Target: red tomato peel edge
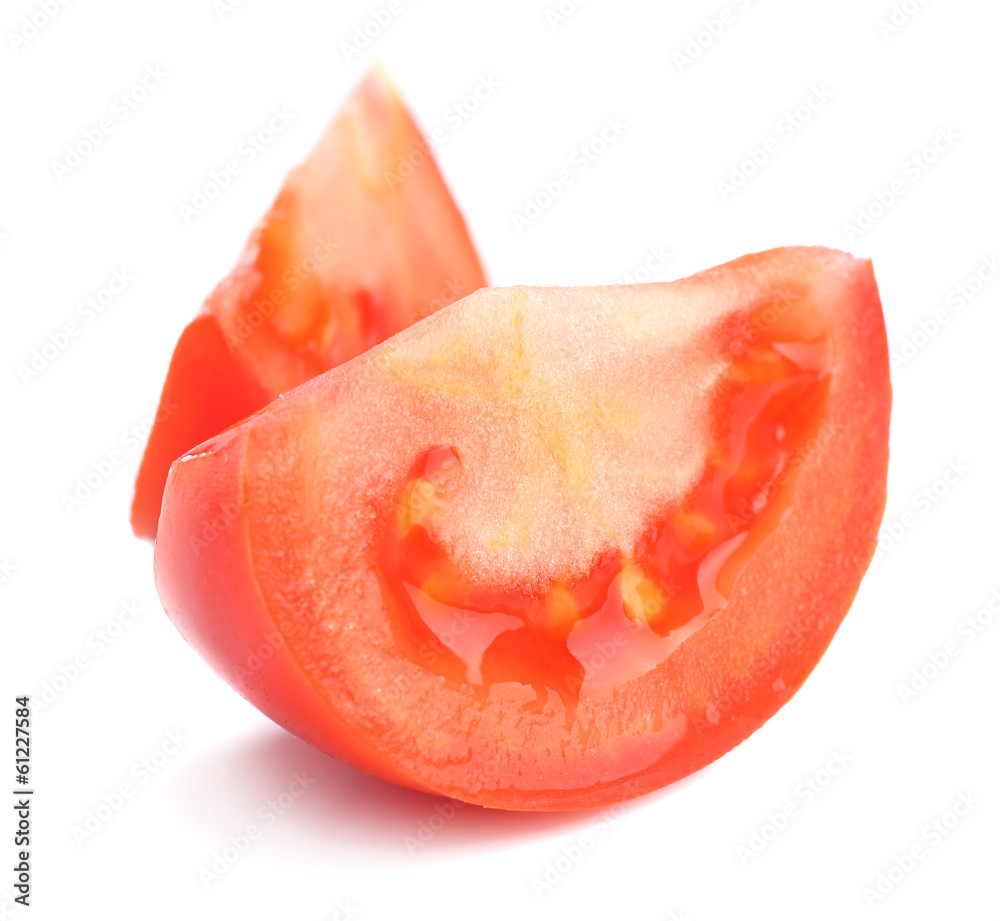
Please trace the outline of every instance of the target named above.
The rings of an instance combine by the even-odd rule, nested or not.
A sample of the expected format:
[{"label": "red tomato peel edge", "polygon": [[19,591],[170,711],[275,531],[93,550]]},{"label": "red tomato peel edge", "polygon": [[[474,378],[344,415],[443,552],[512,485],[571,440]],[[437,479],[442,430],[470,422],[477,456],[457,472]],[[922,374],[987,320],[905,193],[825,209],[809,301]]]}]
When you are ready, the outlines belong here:
[{"label": "red tomato peel edge", "polygon": [[490,807],[527,810],[588,809],[646,793],[700,769],[745,739],[797,691],[831,641],[871,559],[884,506],[891,396],[886,332],[871,264],[828,249],[790,248],[755,254],[674,283],[597,288],[480,290],[353,360],[311,381],[172,464],[155,547],[156,584],[168,614],[183,635],[237,691],[275,721],[324,751],[392,782]]},{"label": "red tomato peel edge", "polygon": [[[136,536],[154,538],[169,465],[188,450],[270,403],[276,396],[351,358],[435,310],[487,284],[464,222],[446,187],[427,144],[385,73],[378,67],[362,80],[307,160],[291,172],[272,207],[251,236],[235,269],[208,297],[201,314],[183,331],[172,357],[155,420],[137,477],[131,520]],[[403,179],[396,173],[399,161],[420,152],[420,164]]]}]

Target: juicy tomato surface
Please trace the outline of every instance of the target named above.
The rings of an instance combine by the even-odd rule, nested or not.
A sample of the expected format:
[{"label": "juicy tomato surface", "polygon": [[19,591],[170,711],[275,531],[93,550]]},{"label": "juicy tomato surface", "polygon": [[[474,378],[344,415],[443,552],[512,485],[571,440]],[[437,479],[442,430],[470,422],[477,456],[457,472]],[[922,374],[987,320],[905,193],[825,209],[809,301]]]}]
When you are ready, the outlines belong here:
[{"label": "juicy tomato surface", "polygon": [[308,383],[173,464],[154,552],[157,586],[171,621],[225,679],[273,720],[325,751],[394,782],[491,807],[548,810],[594,807],[648,792],[703,767],[745,739],[793,695],[817,663],[850,605],[875,545],[885,499],[891,393],[884,322],[871,264],[829,249],[791,248],[756,254],[674,283],[595,288],[483,289]]},{"label": "juicy tomato surface", "polygon": [[362,81],[308,159],[290,174],[272,207],[250,239],[235,269],[208,298],[201,314],[183,331],[172,357],[155,422],[138,475],[132,513],[132,526],[138,536],[154,537],[169,465],[183,453],[268,404],[278,395],[363,352],[411,323],[485,285],[485,278],[463,220],[442,179],[429,148],[387,77],[377,69]]}]

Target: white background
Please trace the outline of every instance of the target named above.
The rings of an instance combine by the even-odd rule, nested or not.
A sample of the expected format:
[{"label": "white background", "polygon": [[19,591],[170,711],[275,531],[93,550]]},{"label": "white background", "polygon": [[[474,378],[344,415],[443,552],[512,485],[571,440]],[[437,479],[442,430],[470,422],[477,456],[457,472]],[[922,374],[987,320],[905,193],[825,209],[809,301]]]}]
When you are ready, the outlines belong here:
[{"label": "white background", "polygon": [[[408,0],[375,42],[348,60],[343,45],[378,5],[248,0],[222,16],[209,0],[150,5],[110,0],[69,3],[16,53],[9,37],[38,6],[11,0],[0,13],[0,274],[4,320],[0,342],[3,436],[0,518],[3,722],[12,725],[15,693],[41,694],[82,653],[88,664],[34,720],[34,895],[28,918],[364,918],[844,919],[998,918],[1000,624],[995,617],[968,641],[957,632],[998,587],[998,279],[956,311],[947,297],[1000,248],[998,5],[987,0],[907,0],[914,13],[892,36],[879,31],[893,3],[856,0],[661,3],[588,0],[560,24],[545,15],[555,4]],[[827,244],[874,257],[892,349],[921,345],[907,364],[896,363],[887,524],[913,522],[873,565],[838,636],[803,690],[754,737],[699,774],[610,814],[518,815],[463,808],[414,854],[406,846],[441,801],[376,781],[319,754],[273,725],[216,678],[165,620],[153,589],[150,546],[133,538],[126,520],[141,449],[129,432],[152,414],[175,340],[208,292],[226,273],[288,171],[306,155],[365,68],[382,59],[425,130],[448,125],[448,110],[488,75],[502,87],[446,139],[439,160],[495,284],[611,283],[638,269],[658,246],[672,254],[652,275],[667,280],[776,244]],[[185,223],[179,208],[280,104],[296,113],[291,125],[199,217]],[[39,376],[25,382],[17,370],[120,268],[135,279]],[[57,179],[52,166],[155,64],[168,76],[70,175]],[[512,218],[615,116],[626,130],[529,228],[517,233]],[[206,886],[198,872],[304,771],[316,781],[219,879]],[[771,136],[779,151],[726,201],[717,184]],[[79,508],[69,512],[63,497],[114,449],[125,460]],[[134,795],[82,845],[72,834],[121,782],[132,782]],[[872,908],[863,894],[915,843],[927,855]],[[959,654],[905,705],[899,686],[950,640]],[[844,229],[897,178],[906,192],[860,236]],[[777,126],[816,86],[834,94],[791,138]],[[923,830],[970,792],[978,805],[935,847]],[[689,66],[674,55],[725,8],[734,18]],[[790,801],[798,815],[750,861],[738,852]],[[851,761],[808,805],[799,785],[817,776],[835,751]],[[944,129],[959,136],[926,172],[906,165]],[[173,730],[187,740],[145,783],[136,762],[155,755]],[[918,498],[954,464],[967,471],[928,506]],[[598,841],[575,862],[560,859],[585,833]],[[944,306],[949,322],[930,337],[918,325]],[[144,612],[123,631],[113,626],[124,601]],[[14,858],[5,806],[3,865]],[[0,896],[11,892],[12,871],[0,869]],[[534,891],[550,863],[551,890]],[[109,647],[98,631],[119,633]]]}]

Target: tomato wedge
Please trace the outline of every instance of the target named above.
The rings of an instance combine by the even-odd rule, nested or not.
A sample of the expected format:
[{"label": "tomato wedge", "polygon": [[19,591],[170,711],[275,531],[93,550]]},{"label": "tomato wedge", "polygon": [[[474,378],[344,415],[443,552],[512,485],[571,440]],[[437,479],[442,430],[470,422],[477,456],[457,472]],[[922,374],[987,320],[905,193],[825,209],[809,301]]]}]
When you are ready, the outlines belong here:
[{"label": "tomato wedge", "polygon": [[753,255],[675,283],[593,288],[481,290],[314,380],[176,462],[169,473],[155,555],[157,587],[172,622],[228,682],[272,719],[327,752],[392,781],[490,807],[547,810],[593,807],[647,792],[698,770],[742,741],[793,695],[819,660],[851,603],[874,547],[885,499],[891,393],[885,329],[872,264],[828,249],[788,248]]},{"label": "tomato wedge", "polygon": [[[251,237],[237,266],[208,298],[201,314],[182,333],[170,364],[155,423],[139,470],[131,518],[136,535],[154,538],[169,464],[188,450],[264,406],[280,394],[357,355],[424,316],[485,285],[484,275],[465,225],[443,181],[427,145],[384,72],[375,70],[362,81],[307,161],[291,173],[268,214]],[[401,156],[417,166],[402,180],[397,171]]]}]

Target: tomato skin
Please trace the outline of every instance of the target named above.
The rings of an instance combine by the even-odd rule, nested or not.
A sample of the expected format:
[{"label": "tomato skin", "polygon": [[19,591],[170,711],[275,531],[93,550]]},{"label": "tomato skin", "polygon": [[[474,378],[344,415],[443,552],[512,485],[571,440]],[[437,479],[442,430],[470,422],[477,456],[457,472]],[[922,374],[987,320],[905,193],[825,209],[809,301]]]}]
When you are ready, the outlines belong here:
[{"label": "tomato skin", "polygon": [[160,510],[160,502],[170,464],[193,446],[201,443],[270,402],[269,394],[261,385],[251,369],[227,344],[217,321],[211,314],[202,314],[186,327],[179,340],[170,364],[156,418],[137,478],[135,498],[131,514],[131,524],[136,535],[155,536]]},{"label": "tomato skin", "polygon": [[[355,369],[332,372],[286,398],[285,403],[239,426],[172,466],[156,548],[156,582],[167,611],[182,633],[229,683],[271,718],[323,750],[394,782],[497,808],[555,810],[601,806],[657,789],[709,764],[755,731],[793,695],[820,659],[851,603],[874,548],[885,500],[890,402],[888,348],[872,266],[828,251],[793,249],[757,254],[675,284],[684,291],[707,285],[722,298],[755,297],[760,287],[790,279],[831,288],[823,309],[836,364],[826,412],[827,440],[805,457],[794,478],[794,500],[778,526],[758,538],[753,554],[733,582],[727,606],[657,668],[635,682],[635,704],[587,711],[582,721],[606,733],[604,738],[556,768],[541,748],[565,738],[557,725],[534,752],[524,741],[504,743],[517,747],[517,760],[497,768],[495,755],[469,735],[467,765],[455,767],[448,749],[426,760],[414,755],[393,719],[413,712],[446,726],[448,713],[433,687],[415,680],[409,698],[384,710],[354,698],[363,691],[339,680],[321,681],[323,662],[302,662],[303,639],[286,631],[283,648],[250,676],[238,671],[250,652],[278,627],[279,618],[269,612],[260,587],[283,582],[253,540],[253,521],[279,523],[260,512],[261,494],[282,483],[284,492],[267,496],[271,508],[287,508],[292,541],[308,499],[264,462],[282,468],[281,450],[311,449],[307,435],[296,440],[289,421],[320,392],[333,400],[358,377]],[[205,529],[226,505],[239,509],[232,524],[207,534]],[[378,645],[367,637],[355,647],[359,656]],[[508,713],[503,732],[515,732],[516,714]],[[475,780],[490,773],[491,784]]]},{"label": "tomato skin", "polygon": [[257,588],[246,532],[244,473],[247,430],[239,426],[214,438],[210,447],[176,461],[171,469],[171,493],[175,498],[163,508],[156,539],[156,585],[165,609],[182,636],[238,693],[280,725],[319,748],[369,772],[404,785],[415,786],[405,774],[397,771],[363,738],[351,733],[308,681],[265,606]]},{"label": "tomato skin", "polygon": [[[184,329],[175,349],[137,481],[131,521],[136,536],[154,538],[169,465],[180,455],[276,399],[280,394],[357,355],[438,308],[485,285],[485,277],[463,219],[449,193],[423,137],[386,75],[377,69],[363,79],[307,160],[291,172],[266,217],[252,234],[236,267],[206,300],[202,313]],[[404,181],[388,181],[402,156],[424,152],[420,167]]]}]

